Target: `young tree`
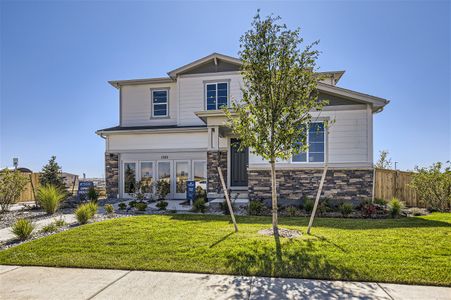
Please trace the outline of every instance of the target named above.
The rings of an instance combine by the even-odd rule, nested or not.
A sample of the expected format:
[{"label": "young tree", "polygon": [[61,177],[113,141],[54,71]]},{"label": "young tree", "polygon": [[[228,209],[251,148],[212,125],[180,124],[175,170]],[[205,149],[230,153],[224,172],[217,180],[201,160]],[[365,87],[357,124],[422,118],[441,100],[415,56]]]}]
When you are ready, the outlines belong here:
[{"label": "young tree", "polygon": [[232,111],[225,110],[229,125],[234,133],[240,137],[241,141],[240,146],[241,150],[248,147],[255,153],[270,162],[271,169],[272,207],[272,223],[274,235],[278,237],[278,222],[275,163],[277,159],[288,159],[293,155],[307,150],[307,128],[312,121],[311,111],[320,111],[327,102],[318,100],[317,87],[318,76],[314,72],[319,51],[312,49],[318,42],[308,45],[303,50],[299,49],[304,40],[300,36],[300,29],[289,30],[285,24],[279,24],[280,17],[271,16],[261,19],[258,11],[252,23],[252,28],[243,35],[240,40],[241,46],[240,54],[244,84],[242,91],[243,97],[240,103],[232,103]]},{"label": "young tree", "polygon": [[383,169],[391,169],[392,167],[392,161],[390,157],[389,159],[389,154],[388,150],[383,150],[379,152],[379,158],[375,165],[376,168]]},{"label": "young tree", "polygon": [[43,166],[40,176],[40,184],[43,186],[48,185],[52,185],[63,191],[67,188],[66,187],[63,179],[62,174],[61,168],[56,161],[56,157],[52,156],[47,165]]},{"label": "young tree", "polygon": [[29,180],[18,171],[13,171],[6,169],[3,170],[0,170],[0,211],[3,212],[7,210],[11,204],[15,203],[20,196],[24,189],[28,181]]},{"label": "young tree", "polygon": [[410,185],[416,192],[419,199],[428,205],[429,208],[442,211],[451,211],[451,164],[449,161],[444,164],[440,162],[433,163],[430,167],[425,168],[415,167],[415,172],[413,175]]}]

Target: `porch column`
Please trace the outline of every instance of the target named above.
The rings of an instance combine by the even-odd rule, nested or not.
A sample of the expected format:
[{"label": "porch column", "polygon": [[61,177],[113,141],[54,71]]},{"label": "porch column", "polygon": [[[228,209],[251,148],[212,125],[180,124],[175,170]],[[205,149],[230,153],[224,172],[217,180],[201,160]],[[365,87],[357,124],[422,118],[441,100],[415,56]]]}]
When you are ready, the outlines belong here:
[{"label": "porch column", "polygon": [[207,188],[208,198],[214,198],[222,196],[223,192],[217,168],[221,167],[226,183],[227,181],[227,151],[219,148],[219,126],[208,126],[208,137],[207,160]]}]

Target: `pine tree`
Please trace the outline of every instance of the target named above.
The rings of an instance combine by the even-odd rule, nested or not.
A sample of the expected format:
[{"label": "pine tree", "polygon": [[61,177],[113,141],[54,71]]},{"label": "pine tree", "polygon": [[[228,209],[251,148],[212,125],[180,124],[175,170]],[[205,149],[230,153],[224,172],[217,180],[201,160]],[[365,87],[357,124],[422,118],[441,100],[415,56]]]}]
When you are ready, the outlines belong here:
[{"label": "pine tree", "polygon": [[40,176],[40,184],[43,186],[48,185],[52,185],[60,189],[61,190],[65,190],[66,188],[62,174],[61,168],[56,161],[56,157],[52,156],[48,163],[44,166],[43,167]]}]

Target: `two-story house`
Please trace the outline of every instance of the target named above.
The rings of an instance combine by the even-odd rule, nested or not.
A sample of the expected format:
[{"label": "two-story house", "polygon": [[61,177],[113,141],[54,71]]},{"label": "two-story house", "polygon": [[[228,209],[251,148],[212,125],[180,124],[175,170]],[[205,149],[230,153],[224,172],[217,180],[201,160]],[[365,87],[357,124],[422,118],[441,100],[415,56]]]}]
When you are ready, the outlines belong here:
[{"label": "two-story house", "polygon": [[[252,149],[242,152],[236,151],[235,138],[225,124],[225,118],[221,107],[241,98],[242,78],[240,74],[241,60],[224,55],[215,53],[169,72],[167,77],[143,79],[109,81],[111,85],[119,90],[119,126],[98,130],[97,134],[106,140],[105,160],[107,193],[110,198],[128,198],[134,193],[136,181],[146,179],[144,191],[150,193],[149,182],[165,179],[170,185],[169,199],[184,199],[186,192],[186,180],[193,180],[207,189],[209,198],[221,197],[222,191],[216,166],[221,166],[228,188],[241,191],[251,199],[270,197],[270,181],[269,164],[252,153]],[[304,196],[313,197],[317,190],[325,158],[328,150],[329,169],[324,186],[324,196],[335,199],[361,200],[372,196],[373,174],[373,114],[381,111],[388,101],[384,99],[336,86],[345,71],[322,72],[326,79],[318,83],[320,97],[330,100],[322,112],[312,112],[316,119],[309,130],[309,151],[293,156],[290,160],[277,162],[278,194],[283,199],[298,199]],[[333,124],[326,132],[322,122],[327,119],[334,120]]]}]

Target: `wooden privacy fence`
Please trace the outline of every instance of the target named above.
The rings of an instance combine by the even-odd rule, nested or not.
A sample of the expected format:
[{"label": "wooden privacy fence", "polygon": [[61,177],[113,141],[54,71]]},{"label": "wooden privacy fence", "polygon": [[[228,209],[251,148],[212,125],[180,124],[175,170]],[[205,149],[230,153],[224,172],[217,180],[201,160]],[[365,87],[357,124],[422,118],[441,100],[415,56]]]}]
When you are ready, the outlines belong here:
[{"label": "wooden privacy fence", "polygon": [[[35,194],[40,185],[40,183],[39,179],[40,173],[31,173],[23,172],[22,175],[28,179],[28,181],[23,192],[21,194],[17,202],[34,201],[35,201]],[[76,181],[68,182],[66,184],[67,188],[67,192],[71,195],[75,195],[77,194],[78,186],[78,175],[75,180]]]},{"label": "wooden privacy fence", "polygon": [[419,201],[415,191],[409,186],[413,176],[414,172],[407,172],[396,170],[376,169],[375,174],[375,188],[374,193],[375,198],[383,199],[389,201],[394,197],[397,197],[400,201],[404,202],[406,206],[425,207],[425,205]]},{"label": "wooden privacy fence", "polygon": [[39,173],[23,173],[21,174],[29,180],[24,190],[21,194],[19,200],[18,198],[17,202],[31,201],[35,201],[35,196],[33,190],[34,189],[36,189],[39,185]]}]

